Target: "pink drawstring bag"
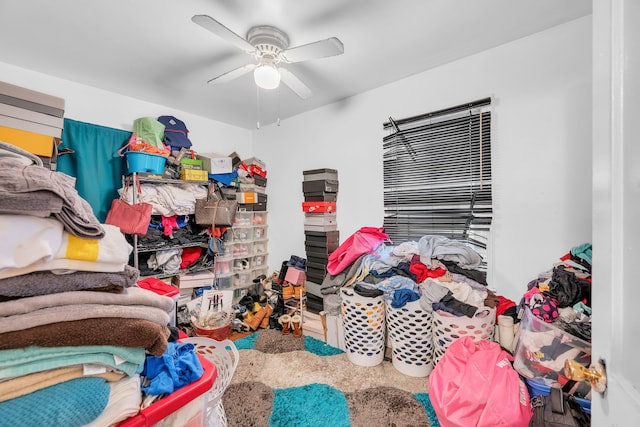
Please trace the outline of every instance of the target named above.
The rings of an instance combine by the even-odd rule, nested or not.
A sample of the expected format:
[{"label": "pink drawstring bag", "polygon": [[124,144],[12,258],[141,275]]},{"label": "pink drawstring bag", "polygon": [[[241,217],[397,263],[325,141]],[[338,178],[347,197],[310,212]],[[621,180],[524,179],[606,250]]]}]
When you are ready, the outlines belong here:
[{"label": "pink drawstring bag", "polygon": [[377,247],[389,238],[384,232],[384,228],[368,227],[362,227],[348,238],[333,252],[329,256],[326,269],[331,275],[335,275],[343,271],[348,267],[362,255],[375,251]]},{"label": "pink drawstring bag", "polygon": [[455,341],[449,346],[443,357],[436,365],[429,377],[429,397],[442,427],[511,427],[528,426],[532,415],[529,394],[525,384],[512,366],[513,357],[495,342],[484,340],[474,343],[472,337],[466,336]]}]

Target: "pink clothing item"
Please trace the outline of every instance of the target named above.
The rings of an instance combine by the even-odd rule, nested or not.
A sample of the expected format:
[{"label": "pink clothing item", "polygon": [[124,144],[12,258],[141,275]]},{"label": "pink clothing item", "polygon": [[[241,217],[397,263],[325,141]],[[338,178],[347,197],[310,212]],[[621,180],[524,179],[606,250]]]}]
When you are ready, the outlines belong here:
[{"label": "pink clothing item", "polygon": [[498,343],[486,340],[475,343],[472,337],[466,336],[455,340],[447,349],[444,355],[434,368],[429,377],[429,397],[442,427],[524,427],[528,426],[532,415],[530,404],[530,396],[524,383],[512,366],[513,357],[501,348]]},{"label": "pink clothing item", "polygon": [[162,216],[162,224],[165,237],[166,236],[168,236],[172,235],[173,231],[178,229],[179,227],[177,223],[177,215],[172,215],[174,216]]},{"label": "pink clothing item", "polygon": [[368,227],[362,227],[348,238],[333,252],[329,256],[327,266],[327,271],[332,275],[338,274],[348,267],[362,255],[371,253],[377,249],[383,242],[389,239],[388,235],[384,232],[384,228]]}]

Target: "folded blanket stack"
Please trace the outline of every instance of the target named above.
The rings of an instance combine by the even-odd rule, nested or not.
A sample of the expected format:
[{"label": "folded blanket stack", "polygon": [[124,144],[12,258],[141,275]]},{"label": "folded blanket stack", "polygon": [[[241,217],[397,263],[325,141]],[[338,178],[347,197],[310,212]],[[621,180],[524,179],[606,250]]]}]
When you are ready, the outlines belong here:
[{"label": "folded blanket stack", "polygon": [[75,178],[43,168],[30,154],[0,142],[0,235],[4,237],[0,253],[0,412],[15,425],[48,425],[53,420],[64,420],[64,425],[111,425],[137,413],[141,405],[140,377],[147,355],[162,356],[168,345],[169,331],[169,313],[174,305],[173,300],[138,287],[139,271],[128,265],[132,248],[117,227],[100,223],[85,200],[80,197],[74,187]]}]

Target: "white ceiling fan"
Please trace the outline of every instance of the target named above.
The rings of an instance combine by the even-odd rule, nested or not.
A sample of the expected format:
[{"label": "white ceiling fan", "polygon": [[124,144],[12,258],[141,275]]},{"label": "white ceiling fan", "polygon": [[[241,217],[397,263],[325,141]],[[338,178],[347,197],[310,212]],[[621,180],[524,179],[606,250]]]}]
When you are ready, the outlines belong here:
[{"label": "white ceiling fan", "polygon": [[289,47],[289,39],[286,33],[276,27],[265,25],[255,26],[249,29],[246,39],[241,37],[208,15],[193,15],[192,21],[207,30],[229,42],[254,57],[256,62],[242,66],[222,74],[209,80],[209,84],[225,83],[237,78],[253,70],[256,85],[265,89],[273,89],[279,86],[280,80],[302,99],[311,98],[312,92],[303,82],[288,69],[279,65],[339,55],[343,54],[344,50],[343,44],[338,38],[334,37],[295,47]]}]

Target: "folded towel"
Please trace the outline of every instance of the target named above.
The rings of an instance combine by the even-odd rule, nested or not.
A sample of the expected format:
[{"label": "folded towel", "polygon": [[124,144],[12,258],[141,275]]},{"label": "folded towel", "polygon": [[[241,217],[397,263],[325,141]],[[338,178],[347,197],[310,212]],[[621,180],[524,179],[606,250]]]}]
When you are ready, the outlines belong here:
[{"label": "folded towel", "polygon": [[12,158],[20,161],[25,165],[33,165],[42,166],[43,164],[42,160],[38,156],[23,149],[14,145],[1,141],[0,142],[0,157]]},{"label": "folded towel", "polygon": [[[50,193],[52,202],[51,209],[51,214],[64,224],[66,231],[78,237],[98,239],[104,236],[104,230],[87,201],[80,196],[75,188],[75,178],[60,172],[52,171],[41,166],[33,165],[26,165],[19,159],[8,157],[0,157],[0,180],[3,184],[0,188],[0,211],[14,213],[24,213],[19,206],[7,206],[3,201],[5,195],[29,193],[36,191],[42,191]],[[55,203],[55,199],[61,199],[63,203],[59,211],[55,211],[60,202]]]},{"label": "folded towel", "polygon": [[108,403],[106,407],[99,417],[84,427],[96,427],[113,426],[120,422],[138,414],[142,405],[141,382],[139,374],[134,376],[125,378],[119,381],[109,383],[110,391]]},{"label": "folded towel", "polygon": [[16,377],[8,380],[0,381],[0,402],[15,398],[57,384],[73,379],[87,377],[97,377],[102,378],[109,382],[119,381],[126,375],[120,371],[108,371],[105,367],[104,372],[86,373],[84,365],[75,365],[77,366],[64,367]]},{"label": "folded towel", "polygon": [[41,326],[18,331],[8,332],[0,334],[0,380],[2,376],[2,350],[18,349],[31,346],[42,348],[66,346],[114,346],[130,348],[140,348],[155,356],[160,356],[166,351],[170,330],[166,325],[162,326],[156,323],[141,319],[121,318],[93,318],[91,319],[46,324]]},{"label": "folded towel", "polygon": [[147,320],[162,326],[166,326],[170,322],[170,318],[167,311],[159,308],[141,305],[114,305],[92,304],[72,304],[67,305],[44,308],[29,313],[19,314],[11,316],[2,317],[0,324],[0,333],[19,331],[52,323],[56,323],[79,320],[85,320],[93,318],[126,318]]},{"label": "folded towel", "polygon": [[51,294],[64,292],[88,290],[106,292],[120,293],[126,288],[135,286],[139,277],[139,270],[127,265],[122,272],[93,272],[77,271],[66,274],[57,274],[52,271],[40,271],[12,277],[0,280],[0,300]]},{"label": "folded towel", "polygon": [[103,412],[108,402],[110,387],[102,378],[79,378],[51,386],[23,396],[0,403],[0,411],[3,415],[0,419],[0,427],[27,426],[40,426],[55,425],[69,427],[81,427],[94,420]]},{"label": "folded towel", "polygon": [[[142,371],[146,357],[145,349],[140,346],[131,347],[115,345],[98,345],[72,344],[68,346],[62,341],[59,346],[42,347],[29,345],[0,350],[0,380],[52,369],[82,364],[97,364],[107,366],[124,372],[128,375],[138,374]],[[1,344],[12,344],[5,341],[4,336],[0,340]]]},{"label": "folded towel", "polygon": [[0,215],[0,233],[3,237],[3,244],[0,248],[0,279],[46,270],[119,272],[123,271],[129,260],[129,255],[133,249],[117,226],[103,224],[105,235],[99,239],[90,239],[77,237],[62,229],[60,222],[54,219],[22,215]]},{"label": "folded towel", "polygon": [[36,314],[37,311],[49,308],[63,306],[69,306],[66,310],[71,310],[78,305],[95,304],[108,306],[112,305],[117,306],[129,306],[138,305],[159,308],[169,313],[173,308],[175,303],[171,298],[165,296],[159,295],[152,291],[137,287],[126,288],[121,294],[113,294],[90,291],[75,291],[23,298],[5,302],[0,305],[0,318],[24,314]]}]

